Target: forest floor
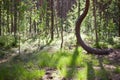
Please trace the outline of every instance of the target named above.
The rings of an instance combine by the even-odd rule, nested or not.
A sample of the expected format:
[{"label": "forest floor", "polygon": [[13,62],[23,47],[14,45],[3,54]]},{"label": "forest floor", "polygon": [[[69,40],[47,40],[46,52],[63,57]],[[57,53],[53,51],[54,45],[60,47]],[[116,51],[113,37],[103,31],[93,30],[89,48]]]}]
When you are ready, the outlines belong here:
[{"label": "forest floor", "polygon": [[[117,69],[118,66],[120,66],[120,55],[119,53],[113,54],[115,53],[111,54],[107,56],[97,56],[97,59],[101,61],[102,62],[102,59],[106,59],[109,60],[109,64],[103,63],[100,64],[102,65],[97,66],[93,66],[93,68],[95,71],[100,70],[102,69],[107,71],[107,75],[106,74],[104,74],[109,77],[109,80],[120,80],[120,69]],[[44,67],[45,73],[45,75],[41,78],[39,79],[42,80],[79,80],[77,79],[73,78],[75,79],[62,77],[60,75],[60,71],[58,69],[49,67]],[[18,53],[14,53],[10,55],[7,55],[5,58],[0,60],[0,64],[4,63],[7,62],[5,63],[11,62],[9,61],[13,59],[11,58],[13,58],[18,55],[19,55]],[[52,46],[47,47],[49,46],[46,47],[40,51],[42,52],[47,51],[51,53],[55,53],[56,51],[54,46],[50,47]],[[93,76],[95,77],[94,80],[108,80],[106,79],[102,79],[98,76]],[[80,67],[76,67],[76,70],[80,71],[80,70],[84,69]],[[16,49],[13,49],[13,52],[16,52]],[[22,56],[26,54],[27,54],[29,53],[26,53],[22,54]],[[23,57],[21,58],[25,58],[27,57]],[[88,79],[86,80],[90,80],[92,79]],[[67,68],[70,70],[72,69]]]},{"label": "forest floor", "polygon": [[[59,69],[52,67],[45,67],[43,68],[45,72],[44,76],[42,76],[39,80],[120,80],[120,53],[119,53],[120,51],[118,51],[118,52],[110,54],[111,55],[105,56],[98,56],[92,55],[93,56],[98,60],[97,65],[96,64],[92,66],[91,67],[92,63],[87,63],[90,61],[87,61],[86,65],[90,65],[89,66],[87,69],[89,72],[88,74],[87,72],[87,77],[89,78],[85,79],[80,79],[72,78],[72,76],[69,76],[69,78],[64,77],[63,74],[61,77],[61,71],[60,73]],[[29,60],[29,56],[30,58],[33,54],[35,55],[39,53],[40,54],[46,52],[51,54],[55,53],[55,54],[60,50],[60,46],[61,40],[56,40],[52,42],[51,45],[49,45],[42,47],[42,46],[40,47],[36,46],[37,44],[32,45],[34,44],[32,43],[27,43],[21,47],[20,53],[19,55],[19,51],[18,48],[13,48],[10,50],[4,50],[3,48],[3,52],[7,54],[5,55],[3,56],[5,57],[0,58],[0,67],[2,64],[6,64],[11,62],[15,57],[20,56],[20,58],[16,59],[16,61],[19,60]],[[73,41],[69,42],[69,41],[74,38],[72,37],[75,35],[69,36],[65,35],[68,37],[64,37],[64,46],[63,46],[66,51],[72,53],[74,53],[75,47]],[[84,67],[82,67],[76,66],[75,69],[76,71],[80,71],[83,72],[79,75],[84,75],[84,72],[81,71],[84,70]],[[73,70],[74,70],[74,68],[68,67],[67,69],[67,73],[68,73]],[[86,55],[86,53],[83,49],[82,51],[83,55]],[[89,77],[89,73],[90,74],[95,75],[91,77],[91,75]],[[101,78],[101,76],[103,76],[104,74],[105,78]],[[103,72],[104,73],[98,72],[96,71],[99,71],[99,70]],[[91,55],[88,55],[89,57],[90,59],[91,57]],[[89,70],[89,67],[90,67],[91,70]],[[26,44],[28,45],[26,46],[25,46]],[[46,57],[45,55],[44,57]],[[37,80],[39,79],[35,79]],[[96,72],[96,75],[95,73]]]},{"label": "forest floor", "polygon": [[[94,78],[92,79],[90,78],[86,80],[119,80],[120,80],[120,71],[119,73],[120,69],[117,69],[119,65],[120,68],[120,54],[114,54],[113,52],[113,54],[106,56],[97,56],[97,58],[100,62],[99,61],[99,66],[93,66],[93,68],[95,71],[102,70],[103,70],[103,73],[105,77],[108,77],[105,79],[106,78],[103,79],[98,76],[94,76]],[[79,79],[74,78],[70,78],[72,77],[69,78],[62,77],[58,76],[60,75],[58,70],[53,68],[54,69],[50,68],[46,68],[45,70],[46,72],[42,79],[43,80],[77,80]],[[107,59],[109,62],[109,64],[103,63],[103,59]],[[81,70],[84,68],[76,67],[76,70],[80,71]],[[104,74],[104,71],[108,73],[106,74],[107,73]],[[80,79],[79,80],[83,80],[84,79]],[[70,70],[72,69],[67,68]],[[92,74],[91,72],[90,74]],[[92,73],[92,70],[91,71]]]},{"label": "forest floor", "polygon": [[[108,56],[105,56],[105,58],[109,60],[110,64],[103,64],[104,69],[108,71],[109,72],[110,72],[109,76],[110,74],[109,78],[111,78],[108,80],[120,80],[120,75],[119,71],[113,71],[118,69],[116,69],[117,67],[115,66],[120,66],[120,54],[112,54]],[[52,68],[54,69],[47,67],[45,69],[44,67],[45,73],[45,74],[42,78],[41,80],[76,80],[78,79],[73,79],[61,77],[59,71],[59,70]],[[13,57],[17,56],[16,53],[15,53],[8,55],[3,59],[0,60],[0,64],[1,63],[9,62]],[[54,53],[53,52],[55,51],[52,51],[56,49],[55,48],[50,46],[49,48],[48,46],[42,50],[47,51]],[[94,66],[94,68],[93,66],[94,70],[100,70],[101,68],[101,66]],[[103,80],[98,77],[96,77],[95,80]],[[76,68],[77,70],[81,70],[83,68],[78,68],[80,67]],[[19,55],[18,52],[17,54]],[[104,57],[103,55],[102,57]]]}]

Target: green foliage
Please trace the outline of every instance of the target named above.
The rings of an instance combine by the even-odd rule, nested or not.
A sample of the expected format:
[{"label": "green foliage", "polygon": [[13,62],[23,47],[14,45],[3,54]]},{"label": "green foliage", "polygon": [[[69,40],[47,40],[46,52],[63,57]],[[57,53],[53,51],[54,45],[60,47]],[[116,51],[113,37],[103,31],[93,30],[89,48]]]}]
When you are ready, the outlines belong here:
[{"label": "green foliage", "polygon": [[[39,67],[55,67],[55,68],[64,66],[68,65],[69,61],[67,61],[71,58],[69,57],[72,55],[67,52],[59,52],[55,53],[51,53],[53,54],[49,53],[39,53],[41,54],[37,55],[38,59],[38,63]],[[65,61],[65,62],[64,63],[64,61]]]},{"label": "green foliage", "polygon": [[[50,53],[43,51],[44,52],[39,52],[35,54],[33,54],[19,55],[12,59],[13,60],[9,62],[11,63],[3,64],[1,64],[0,67],[0,80],[7,80],[5,79],[12,80],[10,79],[17,80],[36,80],[41,79],[41,77],[45,75],[45,73],[44,69],[46,68],[50,68],[58,70],[59,73],[57,73],[61,75],[60,76],[67,78],[72,78],[76,80],[94,80],[95,76],[96,76],[101,79],[105,80],[109,79],[106,77],[108,73],[105,69],[95,69],[94,66],[99,66],[99,63],[95,56],[91,55],[87,55],[83,54],[83,49],[81,48],[77,48],[79,49],[75,49],[74,52],[63,51],[59,51],[55,53]],[[119,67],[115,69],[116,74],[117,73],[119,73]],[[103,61],[106,65],[106,60],[104,61]],[[107,62],[109,65],[108,61]]]},{"label": "green foliage", "polygon": [[114,43],[116,43],[112,46],[115,48],[120,48],[120,37],[116,37],[114,39]]},{"label": "green foliage", "polygon": [[82,80],[87,80],[87,69],[86,68],[82,68],[81,71],[80,69],[76,75],[77,79]]},{"label": "green foliage", "polygon": [[120,72],[120,67],[118,65],[114,71],[115,73],[119,74]]},{"label": "green foliage", "polygon": [[33,69],[25,68],[23,64],[14,64],[12,65],[4,65],[2,66],[4,67],[0,66],[0,80],[12,80],[10,79],[15,80],[33,80],[33,79],[37,80],[43,76],[44,75],[44,71],[43,70]]},{"label": "green foliage", "polygon": [[77,6],[75,4],[69,12],[68,12],[66,21],[65,25],[66,23],[66,28],[69,27],[68,30],[72,27],[75,26],[75,22],[77,18]]},{"label": "green foliage", "polygon": [[55,67],[56,68],[69,67],[67,66],[72,67],[73,66],[71,62],[72,61],[75,59],[76,60],[74,66],[82,66],[86,65],[84,64],[87,60],[87,58],[88,56],[81,53],[82,49],[79,49],[79,53],[77,53],[79,54],[75,53],[74,54],[69,52],[64,51],[66,52],[62,51],[64,52],[59,51],[61,52],[51,53],[44,53],[46,52],[38,54],[37,57],[37,62],[40,68],[41,67]]},{"label": "green foliage", "polygon": [[109,78],[108,73],[105,69],[100,69],[102,70],[96,70],[95,73],[97,77],[103,80],[108,80],[108,76]]},{"label": "green foliage", "polygon": [[3,59],[6,54],[6,52],[1,50],[0,51],[0,60],[2,57]]},{"label": "green foliage", "polygon": [[109,37],[111,38],[108,38],[108,43],[112,45],[114,44],[114,42],[113,37]]},{"label": "green foliage", "polygon": [[99,48],[108,48],[108,43],[103,42],[99,42],[99,43],[94,45],[94,47]]},{"label": "green foliage", "polygon": [[0,36],[0,45],[1,47],[10,48],[12,45],[13,47],[14,41],[15,43],[15,38],[13,36],[7,35],[5,36]]}]

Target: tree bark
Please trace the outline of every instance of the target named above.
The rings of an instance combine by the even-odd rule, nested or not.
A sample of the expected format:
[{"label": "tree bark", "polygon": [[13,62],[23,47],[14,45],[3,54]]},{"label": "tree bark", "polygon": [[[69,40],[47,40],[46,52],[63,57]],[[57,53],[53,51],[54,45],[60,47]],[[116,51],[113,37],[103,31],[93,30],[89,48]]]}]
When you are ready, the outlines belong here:
[{"label": "tree bark", "polygon": [[34,34],[38,33],[37,32],[37,27],[35,19],[33,22],[34,26]]},{"label": "tree bark", "polygon": [[61,10],[61,50],[63,47],[63,41],[64,43],[63,34],[63,1],[61,1],[61,4],[62,6],[60,10]]},{"label": "tree bark", "polygon": [[[10,29],[9,24],[10,20],[9,22],[9,16],[10,8],[9,7],[11,6],[8,5],[7,10],[7,23],[8,33],[10,33]],[[10,4],[9,0],[8,3],[9,4]]]},{"label": "tree bark", "polygon": [[[120,38],[120,13],[119,14],[119,31],[118,29],[119,36]],[[120,0],[118,0],[118,4],[119,12],[120,12]]]},{"label": "tree bark", "polygon": [[30,23],[29,30],[30,35],[32,31],[32,20],[30,16],[29,21],[29,25]]},{"label": "tree bark", "polygon": [[80,0],[78,0],[78,18],[80,14]]},{"label": "tree bark", "polygon": [[110,49],[100,49],[92,48],[85,44],[81,37],[80,32],[80,27],[82,22],[86,16],[87,15],[90,3],[90,1],[88,0],[86,0],[85,9],[81,16],[79,16],[76,22],[75,32],[77,32],[75,34],[77,39],[78,45],[82,45],[80,46],[87,51],[87,52],[91,54],[102,55],[107,55],[109,54],[114,50]]},{"label": "tree bark", "polygon": [[10,12],[11,16],[10,15],[11,20],[11,35],[14,31],[14,25],[13,27],[14,23],[14,21],[13,17],[14,19],[13,14],[14,14],[13,11],[13,2],[15,1],[11,0],[10,0],[11,4],[10,10],[11,14]]},{"label": "tree bark", "polygon": [[2,1],[0,1],[0,36],[2,35],[2,29],[1,31],[2,25],[1,24],[2,24],[1,22],[2,18],[1,20],[2,13],[1,15],[2,11],[1,12],[2,8],[1,10],[2,6],[1,5],[2,5]]},{"label": "tree bark", "polygon": [[55,39],[54,38],[54,11],[53,7],[54,5],[53,0],[51,0],[51,40]]},{"label": "tree bark", "polygon": [[63,18],[61,18],[61,24],[60,22],[61,26],[61,50],[63,47],[63,41],[64,43],[63,34]]},{"label": "tree bark", "polygon": [[18,19],[17,14],[17,6],[18,0],[17,2],[14,0],[14,37],[15,39],[14,46],[18,45],[17,44],[17,19],[18,21],[17,17]]},{"label": "tree bark", "polygon": [[96,21],[96,8],[95,3],[96,5],[96,0],[93,0],[93,10],[94,22],[95,33],[96,39],[96,46],[98,47],[99,46],[98,41],[98,30],[96,29],[98,29]]},{"label": "tree bark", "polygon": [[14,1],[14,35],[16,35],[17,31],[17,3],[18,2]]},{"label": "tree bark", "polygon": [[120,17],[119,15],[119,20],[118,25],[119,29],[118,30],[118,35],[120,38]]}]

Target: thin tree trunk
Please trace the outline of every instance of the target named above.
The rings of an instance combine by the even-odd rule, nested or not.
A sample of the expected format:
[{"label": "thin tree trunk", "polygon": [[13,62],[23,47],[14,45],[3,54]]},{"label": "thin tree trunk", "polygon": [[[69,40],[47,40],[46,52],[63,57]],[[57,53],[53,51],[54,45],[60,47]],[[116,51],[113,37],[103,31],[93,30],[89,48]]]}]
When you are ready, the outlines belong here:
[{"label": "thin tree trunk", "polygon": [[14,3],[13,2],[15,1],[11,0],[11,33],[14,32],[14,21],[13,17],[14,19],[13,14],[14,14],[13,11],[13,5]]},{"label": "thin tree trunk", "polygon": [[[8,33],[10,33],[9,21],[9,8],[10,10],[9,6],[10,5],[8,5],[7,10],[7,23]],[[8,4],[11,2],[9,2],[8,0]]]},{"label": "thin tree trunk", "polygon": [[55,16],[55,27],[56,25],[55,29],[57,34],[57,39],[59,36],[59,28],[57,22],[58,24],[58,18],[59,17]]},{"label": "thin tree trunk", "polygon": [[80,14],[80,0],[78,0],[78,18]]},{"label": "thin tree trunk", "polygon": [[[62,4],[61,11],[61,50],[63,46],[63,6]],[[63,4],[63,0],[62,1],[61,3]]]},{"label": "thin tree trunk", "polygon": [[14,26],[13,16],[11,14],[11,34],[14,30],[13,24]]},{"label": "thin tree trunk", "polygon": [[118,32],[119,38],[120,36],[120,17],[119,19],[119,24],[118,28],[119,26]]},{"label": "thin tree trunk", "polygon": [[97,29],[98,29],[96,21],[96,10],[95,3],[96,5],[96,0],[93,0],[93,10],[94,22],[95,31],[96,41],[96,46],[98,47],[99,46],[98,41],[98,33]]},{"label": "thin tree trunk", "polygon": [[2,1],[0,1],[0,37],[2,34],[2,24],[1,26],[2,23],[1,22],[2,18],[1,20],[2,12]]},{"label": "thin tree trunk", "polygon": [[[117,15],[119,15],[119,28],[118,33],[120,38],[120,13]],[[120,12],[120,0],[118,0],[118,4],[119,12]]]},{"label": "thin tree trunk", "polygon": [[63,47],[63,18],[61,18],[61,50]]},{"label": "thin tree trunk", "polygon": [[18,2],[14,1],[14,35],[16,35],[17,31],[17,3]]},{"label": "thin tree trunk", "polygon": [[35,20],[33,21],[34,27],[34,34],[36,34],[37,33],[36,28],[36,21]]},{"label": "thin tree trunk", "polygon": [[50,24],[49,26],[50,21],[49,23],[50,19],[49,21],[50,16],[49,18],[50,14],[50,11],[49,13],[50,7],[50,5],[49,0],[47,0],[47,5],[46,18],[46,24],[45,31],[46,29],[46,34],[47,36],[50,30],[50,26],[49,28]]},{"label": "thin tree trunk", "polygon": [[54,38],[54,11],[53,7],[54,5],[53,0],[51,0],[51,40],[55,39]]},{"label": "thin tree trunk", "polygon": [[17,4],[16,0],[14,0],[14,36],[15,40],[14,44],[15,42],[14,46],[16,46],[17,42],[17,33],[16,35],[17,31]]},{"label": "thin tree trunk", "polygon": [[[4,18],[6,13],[5,14],[4,8],[5,10],[5,7],[1,8],[3,9],[2,12],[2,34],[4,37],[5,30],[5,26],[6,28],[5,23],[6,22]],[[5,5],[5,1],[3,0],[3,5]]]},{"label": "thin tree trunk", "polygon": [[29,32],[31,35],[32,27],[32,21],[30,16],[29,22],[30,26],[29,27]]}]

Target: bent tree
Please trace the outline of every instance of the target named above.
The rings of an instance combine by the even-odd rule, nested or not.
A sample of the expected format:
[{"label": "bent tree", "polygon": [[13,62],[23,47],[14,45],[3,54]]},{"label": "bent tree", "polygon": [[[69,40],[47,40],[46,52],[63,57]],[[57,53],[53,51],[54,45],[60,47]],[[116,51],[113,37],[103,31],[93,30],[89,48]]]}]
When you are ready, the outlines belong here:
[{"label": "bent tree", "polygon": [[88,12],[90,3],[90,0],[86,0],[85,6],[85,10],[84,11],[78,18],[76,22],[75,32],[77,33],[75,33],[77,40],[77,45],[81,45],[81,47],[89,53],[92,54],[103,55],[107,55],[113,52],[113,49],[101,49],[93,48],[85,44],[85,43],[82,39],[80,33],[81,24],[84,19],[86,16]]}]

